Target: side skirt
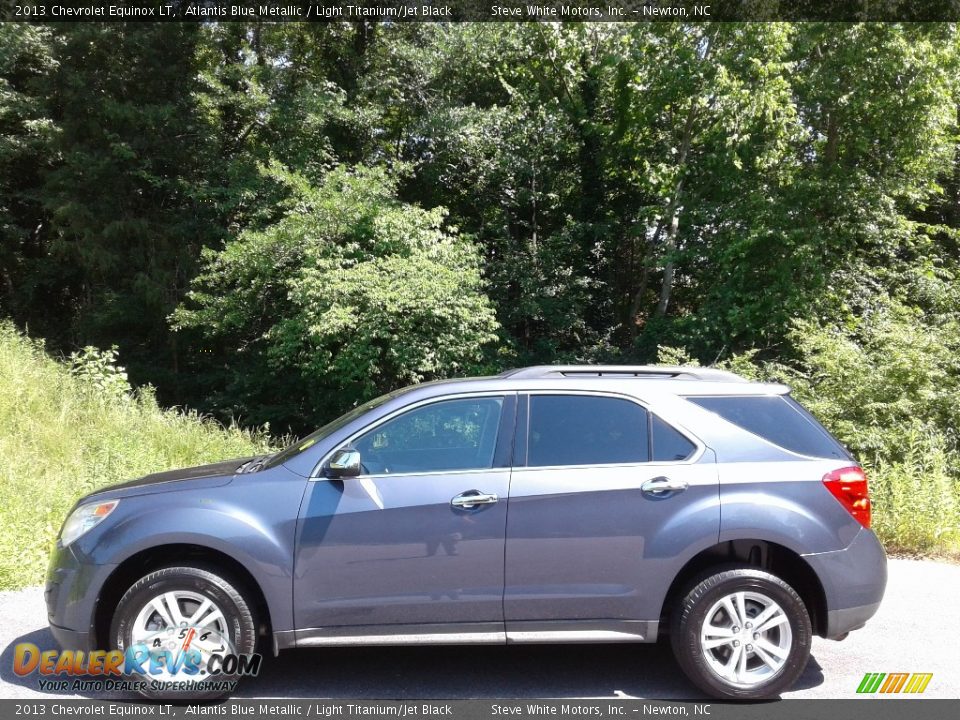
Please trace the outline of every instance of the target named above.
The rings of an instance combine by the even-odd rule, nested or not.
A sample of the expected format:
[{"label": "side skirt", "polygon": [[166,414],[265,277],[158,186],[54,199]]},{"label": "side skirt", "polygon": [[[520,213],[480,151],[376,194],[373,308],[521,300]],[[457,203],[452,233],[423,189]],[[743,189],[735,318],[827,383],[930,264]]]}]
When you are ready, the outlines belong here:
[{"label": "side skirt", "polygon": [[591,620],[555,620],[550,621],[510,621],[505,628],[502,623],[481,623],[413,625],[359,626],[313,628],[296,631],[294,642],[288,645],[292,638],[285,638],[280,647],[382,646],[387,645],[434,645],[568,643],[656,642],[658,621]]},{"label": "side skirt", "polygon": [[558,620],[556,621],[511,621],[507,623],[507,639],[510,644],[533,643],[597,643],[620,642],[656,642],[659,621],[613,620]]},{"label": "side skirt", "polygon": [[485,644],[506,644],[506,638],[502,623],[480,623],[412,625],[341,626],[296,630],[296,647],[305,647],[404,645]]}]

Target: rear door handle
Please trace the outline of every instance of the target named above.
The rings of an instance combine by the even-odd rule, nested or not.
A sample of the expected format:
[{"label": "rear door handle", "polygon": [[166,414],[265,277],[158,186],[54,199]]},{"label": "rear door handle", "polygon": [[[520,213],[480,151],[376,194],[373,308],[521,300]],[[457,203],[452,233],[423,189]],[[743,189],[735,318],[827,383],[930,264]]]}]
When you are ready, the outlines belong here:
[{"label": "rear door handle", "polygon": [[452,498],[451,505],[456,508],[463,509],[471,509],[475,507],[497,503],[499,499],[497,495],[484,493],[475,489],[466,491]]},{"label": "rear door handle", "polygon": [[646,494],[656,497],[664,497],[682,492],[688,488],[688,482],[681,480],[673,480],[664,476],[660,476],[648,480],[642,484],[641,491]]}]

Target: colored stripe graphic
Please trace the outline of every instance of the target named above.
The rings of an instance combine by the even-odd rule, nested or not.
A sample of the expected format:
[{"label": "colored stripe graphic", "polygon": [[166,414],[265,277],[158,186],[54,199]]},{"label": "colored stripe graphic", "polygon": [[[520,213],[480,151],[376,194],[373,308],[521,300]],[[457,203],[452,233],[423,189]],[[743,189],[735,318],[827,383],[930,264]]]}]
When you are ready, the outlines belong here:
[{"label": "colored stripe graphic", "polygon": [[924,692],[932,678],[932,673],[865,673],[856,691],[859,694],[870,694],[878,692],[885,694],[894,694],[901,693],[919,694]]},{"label": "colored stripe graphic", "polygon": [[909,677],[909,673],[890,673],[880,689],[880,693],[898,693],[906,682],[907,678]]},{"label": "colored stripe graphic", "polygon": [[868,694],[876,691],[885,676],[885,673],[866,673],[859,686],[856,692]]},{"label": "colored stripe graphic", "polygon": [[932,673],[914,673],[903,692],[908,693],[923,693],[932,678]]}]

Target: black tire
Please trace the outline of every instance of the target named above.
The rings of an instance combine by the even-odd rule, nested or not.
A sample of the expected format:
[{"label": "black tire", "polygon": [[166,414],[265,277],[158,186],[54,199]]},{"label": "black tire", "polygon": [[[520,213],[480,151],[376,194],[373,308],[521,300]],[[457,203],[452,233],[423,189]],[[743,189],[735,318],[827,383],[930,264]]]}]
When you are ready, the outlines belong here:
[{"label": "black tire", "polygon": [[[251,608],[240,589],[241,585],[228,576],[215,569],[195,566],[175,566],[157,570],[143,577],[128,589],[119,602],[111,623],[110,635],[114,647],[123,650],[132,645],[132,627],[142,609],[161,593],[180,591],[194,593],[212,601],[222,611],[227,639],[233,653],[254,653],[257,639],[256,621]],[[180,700],[210,700],[223,698],[230,693],[222,691],[165,691],[150,688],[151,675],[135,675],[135,681],[145,681],[147,689],[140,693],[151,699]],[[217,681],[237,681],[239,676],[222,674],[214,676]]]},{"label": "black tire", "polygon": [[[683,671],[696,686],[708,695],[720,699],[757,700],[775,697],[792,686],[805,668],[809,657],[812,638],[811,620],[805,605],[796,591],[779,577],[755,568],[732,567],[722,569],[718,568],[698,577],[688,588],[671,617],[671,644],[676,658]],[[777,603],[786,615],[792,637],[792,644],[781,667],[767,679],[747,687],[729,681],[711,668],[701,648],[701,630],[707,614],[716,603],[726,596],[740,591],[761,594]],[[716,653],[734,652],[725,646]],[[761,659],[751,660],[756,666]]]}]

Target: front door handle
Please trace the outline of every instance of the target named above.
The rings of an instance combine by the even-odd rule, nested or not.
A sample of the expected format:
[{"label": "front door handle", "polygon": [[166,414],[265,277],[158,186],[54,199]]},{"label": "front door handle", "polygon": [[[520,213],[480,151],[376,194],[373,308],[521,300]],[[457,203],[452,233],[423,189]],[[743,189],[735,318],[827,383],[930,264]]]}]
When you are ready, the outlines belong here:
[{"label": "front door handle", "polygon": [[494,504],[499,501],[498,495],[484,493],[476,489],[466,491],[452,498],[451,503],[452,506],[459,509],[471,509],[480,506]]},{"label": "front door handle", "polygon": [[641,485],[641,492],[655,497],[660,498],[682,492],[688,488],[688,482],[681,480],[673,480],[664,476],[659,476],[648,480]]}]

